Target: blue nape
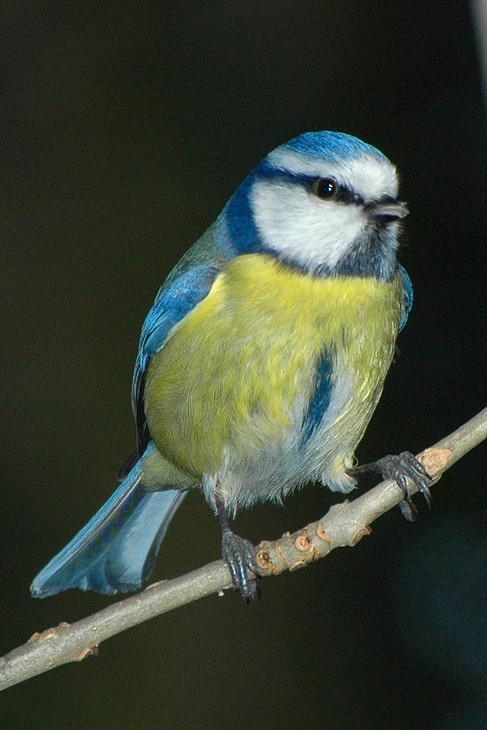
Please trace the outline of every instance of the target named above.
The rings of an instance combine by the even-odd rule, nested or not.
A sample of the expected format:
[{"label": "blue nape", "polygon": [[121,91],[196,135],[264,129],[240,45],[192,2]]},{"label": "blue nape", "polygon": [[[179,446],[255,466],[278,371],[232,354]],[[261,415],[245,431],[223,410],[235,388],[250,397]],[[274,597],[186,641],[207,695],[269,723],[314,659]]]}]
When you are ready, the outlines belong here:
[{"label": "blue nape", "polygon": [[167,490],[148,493],[141,484],[141,465],[139,461],[110,498],[87,524],[60,553],[56,555],[36,577],[31,585],[31,592],[34,597],[46,597],[70,588],[77,588],[109,594],[137,590],[147,579],[152,571],[156,557],[168,526],[177,508],[188,492],[184,490]]}]

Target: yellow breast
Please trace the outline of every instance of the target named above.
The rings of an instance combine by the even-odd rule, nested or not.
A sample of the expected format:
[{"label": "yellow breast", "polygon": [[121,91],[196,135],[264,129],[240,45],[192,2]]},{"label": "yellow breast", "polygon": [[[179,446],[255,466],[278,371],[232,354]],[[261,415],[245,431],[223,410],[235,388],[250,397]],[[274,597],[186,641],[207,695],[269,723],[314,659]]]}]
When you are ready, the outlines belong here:
[{"label": "yellow breast", "polygon": [[208,296],[188,314],[175,329],[161,351],[152,360],[148,369],[145,396],[146,413],[151,434],[160,452],[186,473],[198,476],[218,473],[228,452],[245,459],[245,453],[265,452],[266,445],[296,428],[296,403],[307,404],[312,394],[317,360],[325,349],[333,353],[337,363],[355,373],[362,371],[368,381],[367,392],[381,387],[392,357],[400,313],[400,281],[386,283],[370,278],[349,277],[324,279],[311,277],[279,263],[270,256],[251,254],[234,258],[216,280]]}]

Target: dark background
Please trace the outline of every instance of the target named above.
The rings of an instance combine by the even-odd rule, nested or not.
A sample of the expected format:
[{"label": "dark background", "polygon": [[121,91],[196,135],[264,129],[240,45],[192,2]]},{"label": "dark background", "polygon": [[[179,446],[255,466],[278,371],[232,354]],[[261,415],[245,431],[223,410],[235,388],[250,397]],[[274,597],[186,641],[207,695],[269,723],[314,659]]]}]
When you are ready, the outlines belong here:
[{"label": "dark background", "polygon": [[[415,283],[416,301],[380,404],[358,453],[363,462],[406,448],[417,451],[450,432],[485,406],[486,215],[487,163],[484,106],[474,33],[467,3],[449,0],[438,3],[383,1],[290,1],[35,3],[4,0],[0,12],[0,106],[2,381],[1,652],[6,652],[38,630],[96,612],[114,599],[72,591],[42,602],[29,597],[30,580],[100,506],[115,485],[114,472],[133,444],[129,391],[139,329],[157,289],[180,255],[209,225],[243,177],[272,148],[305,130],[332,129],[356,134],[383,150],[401,170],[401,196],[410,206],[401,258]],[[12,728],[284,728],[487,728],[487,573],[485,445],[480,447],[449,472],[435,490],[431,513],[420,503],[421,520],[411,527],[396,510],[376,523],[372,537],[303,571],[262,582],[263,601],[247,607],[233,594],[205,599],[147,623],[102,644],[99,658],[60,668],[8,690],[0,699],[2,726]],[[218,524],[197,492],[179,510],[162,549],[155,578],[176,576],[219,556]],[[284,508],[261,506],[238,517],[238,531],[256,542],[318,518],[336,497],[312,485],[287,501]]]}]

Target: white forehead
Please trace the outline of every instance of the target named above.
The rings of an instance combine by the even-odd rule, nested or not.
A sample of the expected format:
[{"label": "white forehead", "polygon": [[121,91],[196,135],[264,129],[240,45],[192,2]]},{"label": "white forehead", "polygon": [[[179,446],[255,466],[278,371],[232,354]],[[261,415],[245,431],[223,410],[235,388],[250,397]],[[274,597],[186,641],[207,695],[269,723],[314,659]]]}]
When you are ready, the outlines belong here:
[{"label": "white forehead", "polygon": [[299,175],[322,177],[332,177],[363,197],[365,201],[376,200],[384,196],[398,197],[398,179],[395,166],[386,158],[370,154],[365,154],[358,156],[345,156],[339,160],[330,160],[304,154],[283,146],[276,149],[267,156],[267,160],[273,168]]}]

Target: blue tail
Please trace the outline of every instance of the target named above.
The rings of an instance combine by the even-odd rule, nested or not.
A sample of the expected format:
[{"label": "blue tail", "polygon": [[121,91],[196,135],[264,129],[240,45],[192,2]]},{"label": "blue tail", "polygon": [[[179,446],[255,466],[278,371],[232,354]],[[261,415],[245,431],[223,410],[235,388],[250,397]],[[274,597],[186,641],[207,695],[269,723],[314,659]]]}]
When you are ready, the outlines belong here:
[{"label": "blue tail", "polygon": [[188,491],[171,489],[155,492],[147,492],[141,484],[142,466],[139,460],[112,496],[61,552],[56,555],[35,578],[31,586],[31,592],[34,597],[43,598],[74,587],[109,594],[125,591],[133,591],[141,587],[152,571],[158,551],[172,517]]}]

